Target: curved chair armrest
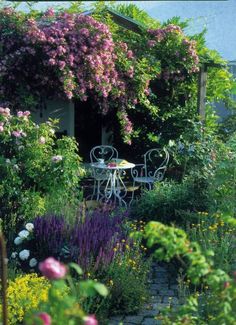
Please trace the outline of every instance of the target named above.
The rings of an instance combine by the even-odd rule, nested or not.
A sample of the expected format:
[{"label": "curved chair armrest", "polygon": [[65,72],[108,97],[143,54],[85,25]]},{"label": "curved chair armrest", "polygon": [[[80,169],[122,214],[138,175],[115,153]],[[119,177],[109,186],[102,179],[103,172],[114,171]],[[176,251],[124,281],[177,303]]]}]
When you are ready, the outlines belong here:
[{"label": "curved chair armrest", "polygon": [[134,166],[131,170],[131,174],[133,178],[143,176],[143,172],[145,171],[143,171],[145,168],[145,164],[135,164],[135,168]]}]

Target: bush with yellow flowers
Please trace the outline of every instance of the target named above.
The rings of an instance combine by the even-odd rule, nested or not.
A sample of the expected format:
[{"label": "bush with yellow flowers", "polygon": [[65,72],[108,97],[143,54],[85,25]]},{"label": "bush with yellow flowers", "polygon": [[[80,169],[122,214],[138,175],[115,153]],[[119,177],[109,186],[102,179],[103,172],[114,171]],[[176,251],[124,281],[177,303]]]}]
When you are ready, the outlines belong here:
[{"label": "bush with yellow flowers", "polygon": [[[109,289],[109,294],[102,307],[102,312],[107,315],[126,314],[136,313],[144,304],[147,300],[148,296],[147,285],[148,274],[150,269],[150,260],[145,256],[146,252],[146,247],[142,246],[140,242],[128,239],[124,239],[119,242],[117,242],[116,247],[113,249],[115,254],[113,261],[111,262],[104,275],[106,285]],[[133,221],[132,228],[136,228],[142,231],[143,225]]]},{"label": "bush with yellow flowers", "polygon": [[24,316],[30,309],[35,308],[42,302],[47,300],[48,296],[48,291],[51,285],[47,279],[43,277],[41,277],[34,273],[30,274],[22,275],[16,277],[13,281],[11,279],[9,282],[7,292],[8,306],[8,310],[9,324],[18,324],[23,321]]}]

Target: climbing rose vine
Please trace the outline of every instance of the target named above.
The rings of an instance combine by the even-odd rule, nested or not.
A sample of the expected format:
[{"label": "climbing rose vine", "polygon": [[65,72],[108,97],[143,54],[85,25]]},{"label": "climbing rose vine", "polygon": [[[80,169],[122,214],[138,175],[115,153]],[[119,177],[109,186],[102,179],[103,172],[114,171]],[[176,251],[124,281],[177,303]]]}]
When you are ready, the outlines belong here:
[{"label": "climbing rose vine", "polygon": [[165,27],[156,29],[149,29],[148,32],[150,38],[147,42],[147,46],[154,52],[156,51],[158,56],[161,60],[161,72],[158,76],[159,79],[162,79],[167,82],[171,81],[172,82],[177,83],[185,81],[188,77],[195,73],[199,71],[199,59],[196,48],[196,41],[187,39],[180,27],[172,24]]},{"label": "climbing rose vine", "polygon": [[[20,107],[25,104],[26,97],[30,106],[39,102],[42,97],[47,98],[58,96],[69,98],[77,98],[85,102],[90,95],[100,104],[101,113],[106,114],[112,106],[124,110],[135,103],[139,94],[143,95],[147,89],[148,77],[134,81],[136,74],[138,62],[126,43],[120,42],[115,43],[107,26],[88,16],[76,14],[63,13],[55,14],[53,10],[49,10],[39,17],[24,16],[8,7],[0,11],[0,41],[2,45],[1,49],[0,70],[0,100],[14,107]],[[125,141],[130,142],[129,136],[132,132],[128,132],[125,136]],[[135,89],[139,84],[139,93]]]}]

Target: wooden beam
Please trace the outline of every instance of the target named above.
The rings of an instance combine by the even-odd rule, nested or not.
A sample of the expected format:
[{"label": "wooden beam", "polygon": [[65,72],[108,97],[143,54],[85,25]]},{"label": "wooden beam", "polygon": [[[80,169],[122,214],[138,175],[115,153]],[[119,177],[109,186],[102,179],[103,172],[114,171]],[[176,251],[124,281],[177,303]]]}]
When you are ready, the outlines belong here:
[{"label": "wooden beam", "polygon": [[198,114],[200,115],[200,119],[201,119],[203,123],[205,120],[205,108],[206,90],[207,72],[207,67],[204,63],[200,68],[199,74],[198,85],[198,105],[197,103],[198,109]]},{"label": "wooden beam", "polygon": [[[118,24],[118,25],[134,32],[140,34],[142,33],[143,25],[137,21],[129,17],[125,16],[114,10],[110,8],[105,8],[105,11],[109,13],[111,16],[114,22]],[[95,12],[95,10],[89,10],[87,11],[82,13],[82,14],[87,15],[93,15]]]}]

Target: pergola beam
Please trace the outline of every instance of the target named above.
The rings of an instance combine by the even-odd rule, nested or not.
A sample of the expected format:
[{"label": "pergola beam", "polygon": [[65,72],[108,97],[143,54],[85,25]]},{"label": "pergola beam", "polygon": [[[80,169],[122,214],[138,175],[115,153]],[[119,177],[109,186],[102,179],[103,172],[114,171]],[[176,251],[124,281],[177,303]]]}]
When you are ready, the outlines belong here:
[{"label": "pergola beam", "polygon": [[223,64],[216,63],[213,61],[210,61],[202,63],[200,68],[198,82],[198,100],[197,107],[198,113],[202,122],[206,121],[205,120],[206,112],[205,108],[206,98],[207,75],[207,70],[209,67],[218,68],[222,68],[226,66]]}]

